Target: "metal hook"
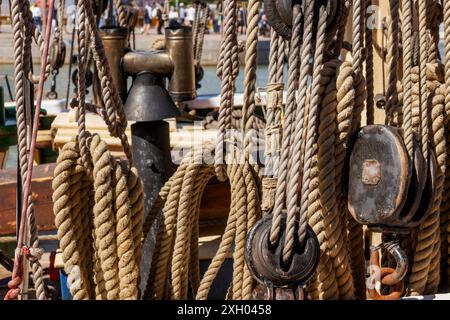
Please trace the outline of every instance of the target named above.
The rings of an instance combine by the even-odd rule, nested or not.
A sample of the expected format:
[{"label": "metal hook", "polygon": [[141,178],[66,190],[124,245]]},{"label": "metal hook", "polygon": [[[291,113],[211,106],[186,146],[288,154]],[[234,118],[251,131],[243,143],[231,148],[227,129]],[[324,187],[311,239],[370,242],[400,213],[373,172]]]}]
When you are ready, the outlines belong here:
[{"label": "metal hook", "polygon": [[[394,268],[384,267],[380,267],[379,256],[378,248],[373,247],[370,259],[370,275],[369,282],[368,291],[372,299],[377,300],[399,300],[402,295],[404,288],[402,280],[392,285],[386,283],[385,279],[395,272]],[[377,289],[377,283],[380,282],[384,285],[390,285],[392,288],[390,293],[386,295],[380,294]]]},{"label": "metal hook", "polygon": [[384,279],[383,283],[387,285],[393,285],[403,280],[407,272],[408,266],[408,259],[405,252],[399,245],[397,241],[387,242],[383,243],[383,246],[391,256],[395,259],[396,263],[396,267],[394,272],[388,275]]}]

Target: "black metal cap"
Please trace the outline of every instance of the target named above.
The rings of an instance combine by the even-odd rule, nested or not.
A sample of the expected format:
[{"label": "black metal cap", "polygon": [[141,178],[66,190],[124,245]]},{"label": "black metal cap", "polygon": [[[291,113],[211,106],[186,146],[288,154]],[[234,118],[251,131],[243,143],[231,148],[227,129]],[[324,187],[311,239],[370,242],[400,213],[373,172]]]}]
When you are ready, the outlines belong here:
[{"label": "black metal cap", "polygon": [[167,91],[156,77],[148,72],[143,72],[137,75],[129,92],[124,108],[128,120],[137,121],[156,121],[179,116],[180,112]]}]

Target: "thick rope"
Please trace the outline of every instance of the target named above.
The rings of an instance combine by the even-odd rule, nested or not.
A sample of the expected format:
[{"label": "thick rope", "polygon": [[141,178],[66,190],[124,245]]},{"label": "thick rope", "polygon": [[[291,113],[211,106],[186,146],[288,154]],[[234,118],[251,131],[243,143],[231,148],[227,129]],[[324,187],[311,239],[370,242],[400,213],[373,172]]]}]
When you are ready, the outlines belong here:
[{"label": "thick rope", "polygon": [[[77,236],[77,230],[84,231],[83,217],[88,214],[84,208],[83,203],[90,204],[85,198],[81,198],[80,192],[85,196],[89,189],[84,188],[80,185],[74,189],[74,177],[80,181],[85,169],[79,165],[79,150],[78,145],[74,142],[70,142],[65,145],[61,151],[57,161],[52,184],[53,192],[52,196],[54,205],[53,209],[55,216],[55,224],[58,229],[59,246],[62,250],[62,255],[64,263],[64,269],[69,275],[73,272],[81,272],[80,281],[69,287],[74,300],[87,299],[92,298],[89,289],[91,285],[89,278],[89,269],[86,269],[85,262],[92,259],[89,249],[90,244]],[[84,237],[90,237],[89,233],[83,232]],[[83,207],[82,211],[79,207]]]},{"label": "thick rope", "polygon": [[[444,87],[442,86],[437,89],[431,101],[430,116],[431,124],[430,129],[431,135],[431,141],[434,153],[435,153],[438,166],[437,183],[437,192],[435,197],[431,214],[433,215],[435,211],[440,215],[440,209],[446,169],[447,155],[445,127],[444,102],[445,102]],[[441,240],[440,233],[436,232],[431,261],[428,274],[427,283],[424,292],[425,294],[429,294],[437,292],[440,280],[440,259],[441,255],[440,244]],[[440,222],[440,216],[437,221],[437,228],[439,228]]]},{"label": "thick rope", "polygon": [[[117,162],[110,154],[105,143],[96,134],[91,140],[90,151],[93,157],[93,185],[83,166],[77,142],[72,142],[65,145],[59,156],[53,182],[53,194],[55,218],[66,270],[70,276],[70,271],[76,266],[75,272],[82,272],[81,283],[75,282],[71,288],[74,299],[90,299],[94,297],[92,290],[95,282],[95,295],[97,299],[138,299],[138,268],[142,235],[143,199],[142,186],[134,167],[128,173],[128,164],[124,162]],[[89,201],[92,190],[94,190],[93,201]],[[90,237],[93,229],[93,239]]]},{"label": "thick rope", "polygon": [[[374,75],[373,52],[373,40],[372,29],[370,25],[366,23],[365,36],[365,46],[366,50],[365,71],[367,93],[366,106],[366,121],[368,125],[374,124]],[[365,19],[367,22],[372,12],[369,10],[372,5],[372,0],[366,0],[365,13]]]},{"label": "thick rope", "polygon": [[404,140],[410,159],[412,159],[413,153],[413,137],[411,101],[412,98],[411,93],[412,88],[411,75],[413,53],[412,48],[412,4],[411,0],[402,0],[402,23],[403,65],[403,118]]},{"label": "thick rope", "polygon": [[255,110],[255,94],[257,57],[257,52],[258,34],[259,30],[258,26],[259,14],[259,0],[250,0],[248,4],[248,22],[246,38],[245,67],[244,93],[242,125],[243,131],[243,144],[245,160],[248,161],[250,156],[249,153],[251,148],[249,131],[253,125],[253,114]]},{"label": "thick rope", "polygon": [[[444,103],[443,90],[439,90],[438,95],[431,91],[429,96],[430,100],[426,103],[431,105],[425,109],[432,110],[430,116],[434,121],[430,123],[430,130],[433,134],[432,139],[434,152],[438,160],[438,170],[439,174],[437,180],[438,191],[434,200],[433,207],[431,212],[418,228],[418,232],[416,238],[417,243],[415,245],[411,270],[408,281],[407,294],[412,295],[419,295],[424,294],[430,274],[434,275],[430,279],[430,286],[433,287],[436,281],[436,275],[439,263],[433,260],[433,251],[436,256],[439,247],[436,243],[436,234],[438,234],[440,221],[439,210],[441,198],[443,179],[445,173],[443,167],[446,162],[445,137],[445,133],[442,131],[443,127],[443,117],[440,105]],[[417,82],[413,87],[413,97],[419,93],[420,71],[413,67],[413,83]],[[417,118],[418,122],[415,128],[420,129],[420,118],[417,114]],[[419,108],[413,105],[413,125],[415,125],[414,118],[414,111]],[[428,85],[432,84],[428,80]],[[431,89],[427,87],[427,91]]]},{"label": "thick rope", "polygon": [[300,41],[301,24],[302,16],[300,9],[300,5],[294,5],[293,12],[293,30],[291,40],[291,51],[289,55],[288,68],[288,79],[287,100],[284,115],[284,122],[283,126],[281,154],[278,171],[278,177],[272,223],[270,234],[270,240],[273,246],[278,240],[281,233],[281,222],[282,216],[281,214],[285,204],[286,188],[288,177],[289,153],[289,149],[291,142],[291,131],[293,127],[294,118],[294,114],[297,104],[296,105],[295,93],[298,87]]},{"label": "thick rope", "polygon": [[123,5],[121,0],[115,0],[115,4],[114,2],[117,12],[117,17],[119,26],[123,27],[127,27],[127,22],[126,11],[124,5]]},{"label": "thick rope", "polygon": [[429,136],[428,131],[428,111],[427,107],[428,101],[427,81],[426,68],[427,70],[428,55],[427,44],[428,46],[427,31],[427,0],[418,0],[419,22],[419,44],[420,48],[419,53],[419,78],[420,102],[421,140],[422,153],[425,159],[426,164],[428,164],[428,140]]},{"label": "thick rope", "polygon": [[[313,17],[315,1],[311,1],[304,4],[305,16],[303,35],[303,42],[301,47],[301,51],[297,103],[297,109],[295,115],[296,122],[291,150],[290,168],[291,174],[288,181],[286,202],[287,212],[287,228],[285,245],[290,244],[283,252],[283,260],[287,262],[294,243],[293,236],[295,230],[289,229],[289,223],[296,215],[298,211],[297,206],[298,193],[297,189],[299,184],[300,167],[302,163],[302,138],[304,131],[306,132],[306,154],[304,155],[303,174],[301,187],[300,208],[299,216],[300,220],[297,233],[299,238],[299,243],[303,245],[306,234],[306,222],[309,192],[309,186],[312,150],[315,139],[318,113],[317,112],[317,103],[310,106],[311,109],[306,114],[307,88],[307,83],[309,71],[309,61],[312,47],[313,23]],[[321,63],[316,63],[317,58],[322,60],[323,51],[317,51],[314,61],[314,72],[313,83],[318,83],[317,77],[321,71],[316,69],[321,67]],[[304,119],[307,118],[307,130],[304,129]],[[318,46],[323,46],[323,40],[318,42]],[[319,28],[324,28],[323,21]],[[318,35],[318,37],[323,37],[323,35]],[[312,87],[316,89],[317,85]]]},{"label": "thick rope", "polygon": [[[198,228],[198,216],[199,204],[203,190],[207,182],[213,175],[213,166],[201,163],[203,150],[199,150],[186,157],[173,176],[162,189],[160,196],[161,201],[156,201],[159,208],[164,201],[160,226],[158,231],[155,250],[145,296],[155,299],[160,299],[165,297],[175,299],[186,299],[187,295],[188,277],[193,273],[197,277],[197,270],[189,270],[197,265],[192,259],[198,259],[198,255],[194,249],[198,244],[192,230]],[[251,168],[247,163],[243,165],[227,165],[227,171],[230,181],[232,194],[229,221],[247,221],[241,225],[245,228],[234,229],[234,223],[228,223],[217,254],[202,279],[191,279],[194,283],[198,283],[198,290],[195,290],[197,299],[206,299],[214,279],[223,262],[233,240],[235,244],[233,275],[233,299],[250,298],[252,287],[252,279],[244,262],[244,250],[245,240],[248,230],[256,220],[259,215],[257,208],[259,208],[256,183],[251,172]],[[172,264],[170,270],[166,269],[168,263]],[[166,286],[169,279],[170,287]]]},{"label": "thick rope", "polygon": [[217,140],[217,144],[215,150],[215,169],[218,179],[222,181],[226,180],[226,173],[224,163],[224,149],[225,137],[227,133],[226,130],[230,129],[231,115],[231,111],[233,104],[233,90],[234,84],[233,71],[233,58],[232,49],[235,44],[236,22],[235,24],[236,6],[236,1],[232,0],[228,0],[224,2],[225,10],[223,41],[221,49],[221,56],[224,57],[218,61],[222,63],[218,67],[218,73],[220,69],[221,87],[221,101],[219,111],[219,126]]},{"label": "thick rope", "polygon": [[[444,0],[444,44],[445,66],[445,110],[447,119],[448,119],[450,108],[450,0]],[[444,266],[447,265],[446,270],[442,270],[442,274],[445,275],[446,282],[450,284],[450,215],[448,214],[450,207],[449,195],[448,191],[449,191],[450,180],[446,177],[444,197],[443,200],[445,211],[445,215],[442,211],[443,217],[447,217],[447,221],[444,223],[444,227],[441,229],[445,229],[447,236],[442,235],[441,240],[442,238],[441,244],[445,249],[446,247],[448,251],[443,254]],[[446,176],[450,175],[448,170]]]},{"label": "thick rope", "polygon": [[[15,76],[16,96],[15,96],[17,115],[18,151],[20,170],[23,184],[29,175],[29,157],[31,157],[28,150],[31,138],[32,124],[27,124],[27,118],[32,119],[30,102],[26,95],[28,91],[27,88],[30,84],[26,79],[27,75],[32,74],[31,67],[31,39],[34,26],[30,21],[29,16],[29,11],[24,10],[30,6],[28,1],[13,1],[11,5],[11,10],[13,33],[15,64]],[[39,261],[39,246],[38,231],[36,225],[32,198],[30,193],[26,194],[25,186],[23,186],[23,196],[29,198],[25,201],[26,211],[26,221],[21,222],[27,224],[29,240],[26,244],[30,249],[31,255],[26,255],[30,263],[36,295],[39,300],[43,300],[47,298],[43,280],[43,271]],[[16,278],[16,272],[13,272],[13,278],[11,282],[17,284],[21,274]],[[41,41],[42,54],[46,54],[43,38],[41,36]],[[13,290],[16,298],[19,292],[15,284]],[[41,73],[41,81],[45,81],[45,73]],[[17,255],[15,259],[20,259]]]},{"label": "thick rope", "polygon": [[399,39],[399,0],[389,0],[390,8],[390,19],[388,23],[388,37],[387,41],[388,51],[387,57],[389,74],[388,87],[386,93],[386,123],[391,123],[394,111],[397,109],[398,100],[397,83],[397,77],[398,55],[399,51],[398,47]]}]

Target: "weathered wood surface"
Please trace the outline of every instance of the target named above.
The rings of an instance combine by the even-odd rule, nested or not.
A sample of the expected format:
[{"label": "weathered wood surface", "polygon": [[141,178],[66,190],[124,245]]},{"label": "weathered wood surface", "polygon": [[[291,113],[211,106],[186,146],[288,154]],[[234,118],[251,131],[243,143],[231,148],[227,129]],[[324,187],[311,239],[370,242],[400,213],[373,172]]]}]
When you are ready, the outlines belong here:
[{"label": "weathered wood surface", "polygon": [[[34,202],[37,222],[39,230],[54,230],[54,218],[52,208],[52,193],[51,182],[55,164],[43,164],[34,167],[32,183],[31,189]],[[16,196],[17,170],[14,168],[0,170],[0,235],[3,235],[15,233],[16,223]]]}]

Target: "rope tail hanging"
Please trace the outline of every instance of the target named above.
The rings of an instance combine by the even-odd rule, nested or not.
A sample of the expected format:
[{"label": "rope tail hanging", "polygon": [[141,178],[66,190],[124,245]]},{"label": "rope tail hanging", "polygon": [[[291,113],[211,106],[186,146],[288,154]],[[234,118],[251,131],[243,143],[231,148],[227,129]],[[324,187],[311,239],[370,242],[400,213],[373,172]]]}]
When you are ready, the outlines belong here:
[{"label": "rope tail hanging", "polygon": [[[288,68],[288,91],[283,123],[281,153],[278,171],[276,191],[272,195],[275,199],[268,202],[273,204],[270,238],[273,247],[279,246],[282,238],[282,258],[285,263],[290,263],[292,256],[298,255],[295,248],[298,241],[301,245],[307,234],[305,226],[309,223],[317,235],[320,246],[320,261],[315,275],[307,289],[313,299],[353,299],[355,295],[349,252],[346,240],[346,220],[341,212],[346,212],[338,201],[344,197],[341,192],[343,176],[342,172],[346,155],[347,140],[352,130],[356,130],[360,124],[355,123],[353,110],[354,102],[358,104],[361,111],[365,98],[364,79],[359,80],[360,85],[355,89],[354,82],[354,71],[351,63],[343,63],[338,59],[323,55],[325,51],[332,43],[341,48],[342,34],[346,24],[341,22],[339,28],[326,29],[327,22],[334,17],[327,17],[328,11],[322,6],[316,12],[314,2],[304,2],[302,11],[300,5],[294,5]],[[362,253],[362,236],[354,248]],[[345,2],[342,9],[344,20],[349,6]],[[310,65],[311,50],[313,52],[312,69]],[[363,272],[362,289],[365,281]],[[263,209],[270,213],[269,207]],[[297,99],[294,93],[298,90]]]},{"label": "rope tail hanging", "polygon": [[[245,240],[248,231],[260,216],[259,194],[257,176],[248,161],[248,156],[241,164],[237,146],[237,138],[228,130],[232,128],[234,84],[238,70],[238,57],[236,33],[236,0],[224,1],[224,41],[222,45],[218,69],[218,74],[222,81],[221,106],[219,112],[219,124],[218,143],[215,149],[216,164],[204,164],[204,156],[210,153],[211,146],[203,146],[195,149],[185,158],[172,177],[161,190],[159,197],[162,200],[155,203],[144,225],[147,230],[154,220],[155,215],[162,209],[160,225],[157,232],[155,248],[149,277],[144,297],[154,299],[186,299],[188,294],[188,285],[190,281],[193,295],[197,299],[207,299],[213,283],[221,266],[230,253],[231,247],[234,243],[233,258],[233,274],[227,296],[233,299],[251,299],[253,280],[244,260]],[[198,269],[198,213],[201,196],[207,182],[214,176],[214,171],[220,180],[229,180],[231,192],[231,204],[226,228],[222,236],[217,252],[201,280]],[[242,113],[242,127],[252,128],[252,115],[254,108],[255,68],[246,68],[246,92],[244,96],[244,107]],[[246,53],[252,61],[256,61],[257,21],[259,1],[249,1],[249,25],[248,32],[252,40],[246,44],[249,49]],[[231,146],[229,153],[224,154],[224,142]],[[169,270],[166,265],[172,266]]]},{"label": "rope tail hanging", "polygon": [[[21,176],[23,184],[22,189],[22,209],[17,241],[12,279],[8,284],[9,290],[4,299],[17,299],[22,290],[18,287],[24,282],[23,277],[28,277],[27,264],[30,262],[37,299],[46,300],[49,293],[43,281],[43,271],[39,261],[42,251],[39,247],[38,232],[36,225],[31,189],[31,180],[33,169],[33,157],[36,145],[37,132],[45,79],[48,75],[49,66],[47,62],[50,42],[50,28],[46,28],[44,41],[32,22],[29,7],[29,1],[13,1],[11,5],[14,43],[16,97],[19,163]],[[31,44],[33,34],[42,51],[41,66],[39,81],[39,87],[36,107],[33,117],[31,103],[26,94],[33,80],[31,65]],[[49,1],[49,8],[51,12],[47,18],[47,26],[51,25],[54,1]],[[33,122],[29,123],[27,119],[33,118]],[[26,285],[22,289],[27,290]],[[21,292],[27,295],[28,292]],[[25,255],[26,260],[22,259]]]}]

